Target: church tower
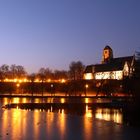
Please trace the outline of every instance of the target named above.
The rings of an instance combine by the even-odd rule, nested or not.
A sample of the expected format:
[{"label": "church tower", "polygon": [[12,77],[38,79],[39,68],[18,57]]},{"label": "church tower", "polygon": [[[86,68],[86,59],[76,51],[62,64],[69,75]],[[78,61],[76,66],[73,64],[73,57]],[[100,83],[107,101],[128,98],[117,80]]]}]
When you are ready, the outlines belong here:
[{"label": "church tower", "polygon": [[103,64],[109,63],[113,58],[113,51],[110,46],[105,46],[105,48],[103,50],[102,63]]}]

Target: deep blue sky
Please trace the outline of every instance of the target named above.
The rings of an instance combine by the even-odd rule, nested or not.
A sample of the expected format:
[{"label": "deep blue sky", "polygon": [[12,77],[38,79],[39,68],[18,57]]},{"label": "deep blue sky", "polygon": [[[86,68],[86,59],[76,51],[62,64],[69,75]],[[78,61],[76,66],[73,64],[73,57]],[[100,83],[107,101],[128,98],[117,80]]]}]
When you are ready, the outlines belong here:
[{"label": "deep blue sky", "polygon": [[102,50],[105,45],[110,45],[114,51],[114,56],[116,57],[133,55],[134,52],[140,48],[140,0],[0,0],[0,65],[5,64],[11,65],[12,64],[19,64],[24,66],[29,73],[33,72],[37,72],[39,68],[44,67],[48,67],[53,70],[57,69],[60,70],[66,70],[69,68],[69,64],[73,61],[82,61],[85,65],[97,63],[100,63],[102,55]]}]

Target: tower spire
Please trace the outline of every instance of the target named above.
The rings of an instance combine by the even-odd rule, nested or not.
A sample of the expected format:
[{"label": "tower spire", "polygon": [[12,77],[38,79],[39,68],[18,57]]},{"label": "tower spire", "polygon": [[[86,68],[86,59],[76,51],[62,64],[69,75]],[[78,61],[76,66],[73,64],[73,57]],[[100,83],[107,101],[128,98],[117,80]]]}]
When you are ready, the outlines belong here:
[{"label": "tower spire", "polygon": [[103,49],[102,64],[109,63],[113,58],[113,51],[110,46],[106,45],[108,46],[104,46],[106,47]]}]

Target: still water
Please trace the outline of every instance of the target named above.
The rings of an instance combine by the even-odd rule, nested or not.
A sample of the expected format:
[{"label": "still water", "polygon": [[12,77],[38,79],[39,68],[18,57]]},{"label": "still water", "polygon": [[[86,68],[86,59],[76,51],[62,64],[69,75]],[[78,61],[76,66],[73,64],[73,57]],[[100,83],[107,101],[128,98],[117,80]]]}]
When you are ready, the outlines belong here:
[{"label": "still water", "polygon": [[[53,108],[46,110],[22,110],[17,108],[15,109],[4,109],[0,108],[0,139],[5,140],[32,140],[30,139],[39,140],[45,140],[43,139],[52,140],[135,140],[140,139],[139,132],[140,134],[140,129],[128,126],[123,124],[123,114],[121,109],[98,108],[95,110],[91,110],[87,105],[85,110],[80,115],[66,111],[68,110],[60,109],[54,111]],[[13,98],[11,99],[5,98],[0,99],[0,106],[10,103],[23,103],[34,102],[38,103],[43,102],[52,102],[51,99],[41,100],[43,99],[35,99],[32,101],[28,98]],[[59,98],[60,102],[65,102],[65,99],[60,99]],[[90,100],[85,99],[86,102]]]}]

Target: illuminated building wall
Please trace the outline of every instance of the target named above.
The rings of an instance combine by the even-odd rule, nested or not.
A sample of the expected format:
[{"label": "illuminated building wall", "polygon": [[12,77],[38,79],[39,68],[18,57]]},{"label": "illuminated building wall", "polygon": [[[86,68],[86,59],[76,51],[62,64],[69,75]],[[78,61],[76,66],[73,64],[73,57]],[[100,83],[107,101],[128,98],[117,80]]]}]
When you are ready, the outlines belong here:
[{"label": "illuminated building wall", "polygon": [[86,67],[84,74],[84,79],[88,80],[95,79],[95,80],[102,79],[113,79],[122,80],[124,76],[125,76],[125,77],[130,75],[130,71],[132,66],[132,61],[133,63],[134,56],[129,56],[123,57],[113,58],[113,49],[112,51],[111,47],[107,46],[103,49],[103,58],[101,64],[89,65]]},{"label": "illuminated building wall", "polygon": [[95,73],[95,78],[96,80],[101,79],[113,79],[122,80],[123,78],[123,72],[121,71],[113,71],[111,72],[99,72]]}]

